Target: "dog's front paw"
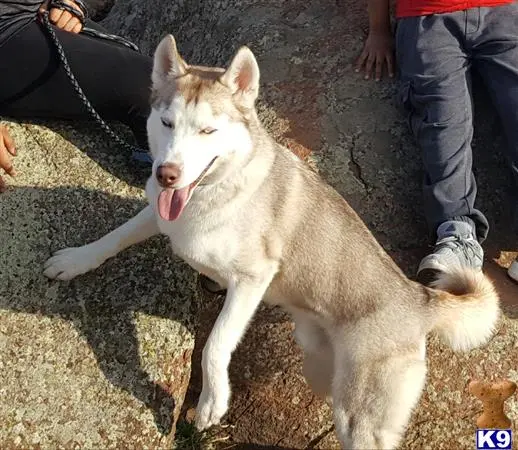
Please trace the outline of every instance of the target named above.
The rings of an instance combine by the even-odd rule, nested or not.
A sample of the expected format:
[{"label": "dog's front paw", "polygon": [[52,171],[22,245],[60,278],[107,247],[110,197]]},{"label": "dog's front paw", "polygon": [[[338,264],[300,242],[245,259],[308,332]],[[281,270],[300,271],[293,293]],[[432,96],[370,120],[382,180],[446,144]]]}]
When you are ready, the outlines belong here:
[{"label": "dog's front paw", "polygon": [[212,392],[207,393],[203,389],[196,410],[196,426],[199,431],[205,430],[206,429],[213,425],[217,425],[220,423],[221,419],[227,411],[228,407],[229,393],[222,391],[218,392],[217,394]]},{"label": "dog's front paw", "polygon": [[98,252],[88,244],[82,247],[66,248],[55,252],[53,256],[47,260],[44,266],[44,274],[47,278],[62,280],[70,280],[77,276],[85,273],[98,267],[102,262],[98,256]]}]

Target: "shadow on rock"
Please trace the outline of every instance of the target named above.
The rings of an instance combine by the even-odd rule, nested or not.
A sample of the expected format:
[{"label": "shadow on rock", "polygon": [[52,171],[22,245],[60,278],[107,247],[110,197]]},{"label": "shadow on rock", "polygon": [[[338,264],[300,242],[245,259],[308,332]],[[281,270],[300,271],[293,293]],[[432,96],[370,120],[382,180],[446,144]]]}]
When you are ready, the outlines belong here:
[{"label": "shadow on rock", "polygon": [[[157,426],[164,435],[171,431],[176,398],[182,401],[189,375],[179,374],[190,355],[189,344],[184,344],[193,337],[196,312],[196,293],[195,274],[181,262],[173,260],[163,238],[156,237],[145,243],[128,250],[96,270],[68,282],[49,280],[42,275],[43,262],[55,251],[63,247],[78,246],[100,237],[132,216],[144,206],[144,202],[111,196],[101,192],[75,188],[42,189],[25,187],[12,189],[2,197],[0,221],[3,260],[0,266],[0,309],[59,318],[71,321],[85,338],[95,355],[100,369],[112,384],[132,394],[154,413]],[[138,336],[136,324],[142,315],[159,317],[178,324],[174,336],[164,336],[161,329],[155,330],[148,324],[146,330],[159,338],[142,343],[142,336]],[[141,351],[142,345],[149,345],[149,353],[158,352],[165,381],[153,381],[147,371],[141,367]],[[68,345],[64,342],[55,345]]]},{"label": "shadow on rock", "polygon": [[288,447],[273,445],[264,445],[248,444],[244,443],[242,444],[239,443],[232,445],[232,449],[239,450],[296,450],[296,447]]},{"label": "shadow on rock", "polygon": [[[151,172],[151,165],[133,160],[131,151],[120,146],[97,125],[91,122],[38,120],[34,119],[25,119],[24,123],[43,126],[58,134],[64,139],[82,151],[109,173],[135,187],[143,188]],[[129,129],[124,125],[114,122],[109,122],[110,127],[123,139],[130,145],[136,145],[135,139]],[[33,133],[33,136],[41,147],[46,147],[45,142],[42,142],[38,135]],[[98,146],[101,141],[103,146]]]}]

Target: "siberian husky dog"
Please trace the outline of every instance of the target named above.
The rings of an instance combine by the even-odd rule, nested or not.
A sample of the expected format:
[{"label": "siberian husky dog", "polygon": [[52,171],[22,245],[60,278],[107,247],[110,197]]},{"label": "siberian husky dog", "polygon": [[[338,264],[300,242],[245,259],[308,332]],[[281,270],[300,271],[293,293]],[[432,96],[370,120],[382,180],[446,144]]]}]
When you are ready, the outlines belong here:
[{"label": "siberian husky dog", "polygon": [[406,278],[343,198],[306,165],[269,136],[258,119],[255,103],[258,96],[260,72],[254,54],[246,47],[239,48],[227,69],[188,65],[179,54],[171,34],[162,40],[155,51],[152,78],[152,108],[147,127],[154,164],[145,190],[150,205],[125,224],[93,243],[59,251],[45,263],[45,276],[65,281],[95,268],[124,249],[161,232],[169,237],[173,252],[197,270],[227,289],[225,302],[208,339],[202,355],[203,387],[196,411],[196,425],[200,430],[219,423],[227,410],[231,393],[228,374],[229,361],[261,301],[284,307],[294,318],[296,340],[304,352],[303,373],[314,390],[331,402],[337,434],[343,448],[385,449],[397,447],[424,386],[426,373],[425,339],[428,332],[437,331],[454,350],[466,351],[486,343],[492,335],[500,314],[499,300],[491,281],[481,272],[459,267],[441,275],[431,289]]}]

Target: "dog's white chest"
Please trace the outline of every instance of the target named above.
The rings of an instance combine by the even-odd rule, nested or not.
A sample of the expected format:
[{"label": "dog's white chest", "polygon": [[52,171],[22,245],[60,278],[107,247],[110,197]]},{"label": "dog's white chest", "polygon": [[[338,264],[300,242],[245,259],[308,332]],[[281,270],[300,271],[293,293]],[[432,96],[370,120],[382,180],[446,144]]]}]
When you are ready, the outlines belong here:
[{"label": "dog's white chest", "polygon": [[198,271],[207,274],[219,274],[224,277],[224,274],[229,272],[237,250],[237,240],[233,238],[231,230],[219,227],[210,231],[205,227],[195,221],[190,221],[186,218],[181,217],[176,222],[168,222],[161,219],[157,219],[160,230],[169,237],[173,252]]}]

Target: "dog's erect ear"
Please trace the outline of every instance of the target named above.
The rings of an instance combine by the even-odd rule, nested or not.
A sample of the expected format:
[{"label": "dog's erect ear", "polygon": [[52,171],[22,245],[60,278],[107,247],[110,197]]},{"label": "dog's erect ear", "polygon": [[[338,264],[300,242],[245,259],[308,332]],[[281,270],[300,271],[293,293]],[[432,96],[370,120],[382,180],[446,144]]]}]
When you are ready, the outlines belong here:
[{"label": "dog's erect ear", "polygon": [[154,62],[152,76],[153,85],[155,84],[179,77],[185,74],[187,70],[187,65],[178,52],[175,40],[172,35],[166,35],[159,44],[154,55]]},{"label": "dog's erect ear", "polygon": [[258,65],[254,55],[250,49],[246,47],[241,47],[234,57],[230,65],[220,79],[221,82],[230,88],[237,101],[247,107],[252,107],[258,95],[260,73]]}]

